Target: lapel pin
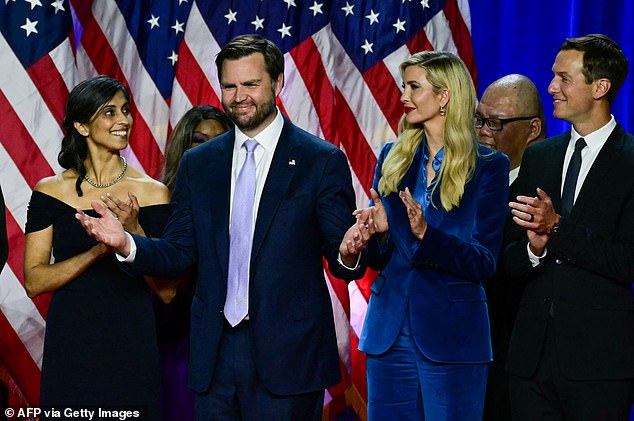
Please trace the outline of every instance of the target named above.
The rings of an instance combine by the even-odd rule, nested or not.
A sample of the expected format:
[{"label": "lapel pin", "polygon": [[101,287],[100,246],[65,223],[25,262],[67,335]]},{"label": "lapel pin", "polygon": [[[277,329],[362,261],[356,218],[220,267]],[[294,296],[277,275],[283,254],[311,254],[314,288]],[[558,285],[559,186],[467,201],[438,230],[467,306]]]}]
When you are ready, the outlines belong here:
[{"label": "lapel pin", "polygon": [[294,166],[295,166],[295,159],[292,159],[288,161],[289,165]]}]

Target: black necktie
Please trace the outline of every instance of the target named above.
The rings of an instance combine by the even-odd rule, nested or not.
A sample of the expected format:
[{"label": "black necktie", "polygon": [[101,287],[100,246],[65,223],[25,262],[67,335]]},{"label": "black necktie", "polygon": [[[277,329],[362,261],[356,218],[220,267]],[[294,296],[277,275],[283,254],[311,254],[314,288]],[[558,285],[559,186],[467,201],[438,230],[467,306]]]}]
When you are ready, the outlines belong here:
[{"label": "black necktie", "polygon": [[579,138],[576,142],[574,151],[567,170],[562,194],[561,205],[561,216],[569,216],[573,206],[577,181],[582,161],[581,152],[586,145],[584,138]]}]

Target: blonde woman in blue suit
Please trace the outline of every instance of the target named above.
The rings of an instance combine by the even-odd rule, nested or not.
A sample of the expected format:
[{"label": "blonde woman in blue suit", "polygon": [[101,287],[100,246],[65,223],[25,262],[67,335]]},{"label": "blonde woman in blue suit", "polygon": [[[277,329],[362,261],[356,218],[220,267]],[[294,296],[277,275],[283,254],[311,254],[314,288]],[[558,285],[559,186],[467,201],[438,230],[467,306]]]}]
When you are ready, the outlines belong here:
[{"label": "blonde woman in blue suit", "polygon": [[483,283],[494,274],[501,245],[507,208],[509,160],[506,156],[479,146],[473,127],[476,95],[472,80],[463,62],[449,52],[427,51],[415,54],[400,65],[405,88],[401,98],[406,113],[400,123],[398,141],[386,145],[380,154],[372,192],[373,206],[357,211],[357,226],[371,235],[370,241],[351,241],[341,246],[355,251],[366,246],[363,255],[369,266],[381,272],[375,281],[360,342],[360,349],[367,354],[368,414],[370,420],[400,419],[415,420],[481,420],[488,369],[492,357],[486,299]]}]

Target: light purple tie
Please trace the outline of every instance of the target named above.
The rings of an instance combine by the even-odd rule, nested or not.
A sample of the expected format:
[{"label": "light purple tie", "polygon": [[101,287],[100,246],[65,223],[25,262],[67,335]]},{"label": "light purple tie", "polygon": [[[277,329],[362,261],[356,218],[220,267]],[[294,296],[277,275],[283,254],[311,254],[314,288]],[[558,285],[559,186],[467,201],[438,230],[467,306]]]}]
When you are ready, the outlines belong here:
[{"label": "light purple tie", "polygon": [[243,145],[246,149],[246,158],[237,179],[234,192],[230,233],[230,247],[227,292],[224,310],[225,318],[234,327],[243,320],[248,313],[249,273],[252,240],[253,210],[256,186],[256,177],[254,151],[258,143],[253,139],[248,139]]}]

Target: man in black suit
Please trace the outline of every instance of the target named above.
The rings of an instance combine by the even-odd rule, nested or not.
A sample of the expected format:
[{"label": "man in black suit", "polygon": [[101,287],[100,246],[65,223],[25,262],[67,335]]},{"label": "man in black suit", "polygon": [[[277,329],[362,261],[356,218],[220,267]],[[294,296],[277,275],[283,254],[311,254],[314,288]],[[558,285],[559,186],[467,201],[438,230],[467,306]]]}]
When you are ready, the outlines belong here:
[{"label": "man in black suit", "polygon": [[[527,146],[545,138],[545,117],[539,92],[536,86],[528,77],[518,74],[509,74],[495,81],[486,88],[476,110],[474,125],[481,144],[506,154],[510,161],[509,183],[511,200],[514,200],[513,188],[518,175],[523,154]],[[507,421],[511,419],[510,401],[508,387],[508,376],[504,368],[509,341],[523,289],[519,283],[510,281],[504,275],[500,260],[497,274],[485,284],[491,332],[493,359],[488,377],[483,420],[488,421]]]},{"label": "man in black suit", "polygon": [[610,111],[611,103],[627,76],[628,64],[620,46],[604,35],[588,35],[567,40],[561,45],[553,66],[553,78],[548,89],[554,100],[554,116],[572,124],[572,131],[543,141],[525,151],[516,187],[517,197],[510,205],[514,225],[504,252],[505,269],[510,276],[526,282],[507,357],[513,418],[519,420],[627,420],[634,386],[634,303],[631,286],[634,276],[634,138],[616,122]]},{"label": "man in black suit", "polygon": [[196,393],[195,411],[197,420],[321,420],[325,388],[341,380],[331,303],[323,273],[323,256],[328,260],[331,272],[338,277],[353,279],[363,276],[363,267],[358,265],[358,253],[348,252],[363,236],[353,224],[354,193],[346,157],[337,147],[304,131],[287,120],[275,105],[284,83],[284,59],[280,50],[270,41],[256,35],[240,35],[224,46],[216,58],[223,108],[237,126],[228,132],[185,153],[178,174],[172,200],[172,214],[160,240],[125,234],[121,224],[98,203],[92,204],[103,218],[91,218],[81,212],[78,217],[91,234],[114,248],[141,273],[174,275],[196,264],[198,276],[192,308],[189,384]]}]

